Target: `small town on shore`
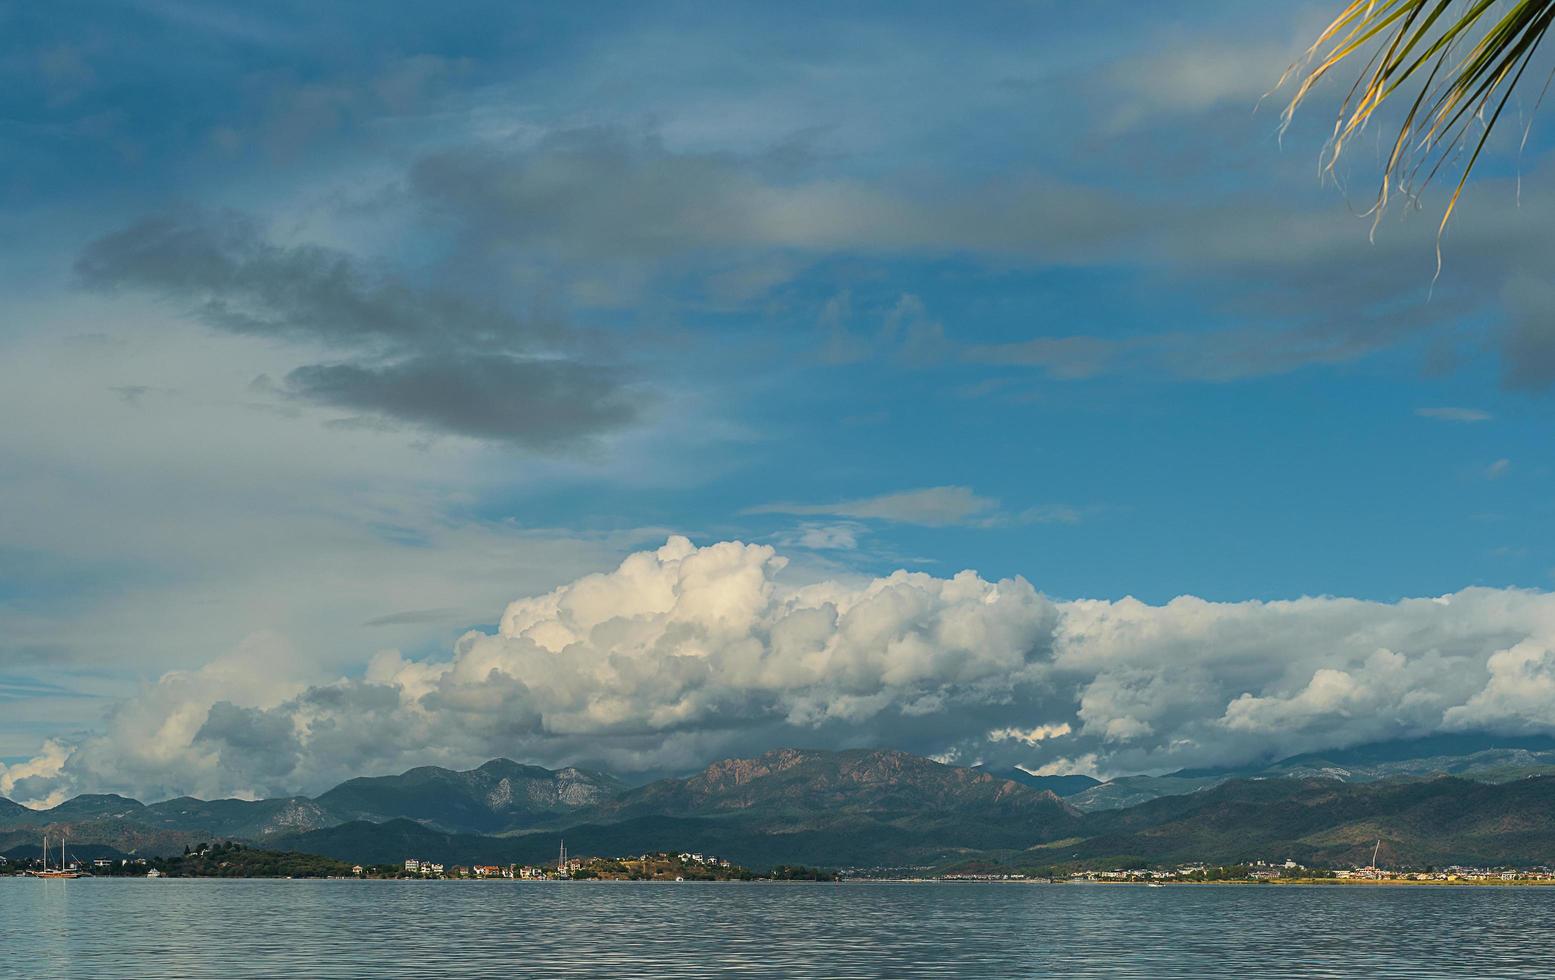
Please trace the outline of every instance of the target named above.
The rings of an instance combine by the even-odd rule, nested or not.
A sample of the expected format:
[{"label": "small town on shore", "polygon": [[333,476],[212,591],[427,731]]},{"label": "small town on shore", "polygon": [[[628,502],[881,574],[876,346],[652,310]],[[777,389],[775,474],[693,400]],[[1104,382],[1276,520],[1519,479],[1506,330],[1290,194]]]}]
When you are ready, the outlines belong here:
[{"label": "small town on shore", "polygon": [[[862,881],[1134,884],[1151,885],[1216,883],[1237,884],[1555,884],[1555,869],[1548,867],[1493,867],[1464,865],[1384,868],[1373,863],[1363,867],[1335,868],[1308,867],[1289,859],[1278,861],[1253,860],[1233,865],[1187,862],[1168,867],[1146,866],[1033,870],[1003,869],[976,864],[953,867],[852,867],[830,870],[783,864],[758,872],[717,855],[690,851],[663,851],[615,857],[569,856],[563,843],[556,861],[539,864],[451,864],[413,856],[387,864],[354,864],[313,854],[268,851],[230,841],[192,846],[181,856],[72,859],[63,865],[71,875],[109,877],[353,878],[410,880],[627,881]],[[44,867],[39,859],[0,856],[0,875],[30,875]]]},{"label": "small town on shore", "polygon": [[760,874],[719,856],[697,852],[660,852],[615,857],[567,856],[564,845],[555,864],[452,865],[416,858],[406,858],[400,865],[352,866],[352,874],[358,877],[387,878],[570,880],[704,881],[773,879],[792,880],[832,880],[833,873],[797,866],[780,866]]},{"label": "small town on shore", "polygon": [[454,864],[413,857],[389,864],[355,864],[314,854],[269,851],[230,841],[189,846],[181,856],[71,859],[48,863],[36,858],[0,858],[0,875],[34,875],[52,872],[53,876],[176,878],[203,877],[326,878],[555,881],[562,880],[701,881],[836,881],[836,872],[784,863],[759,872],[709,853],[664,851],[614,857],[568,856],[564,843],[554,864]]},{"label": "small town on shore", "polygon": [[1522,868],[1461,866],[1386,869],[1373,866],[1333,869],[1307,867],[1289,859],[1278,862],[1260,860],[1221,867],[1193,861],[1168,868],[1143,867],[1075,870],[1042,874],[988,871],[959,871],[928,876],[940,881],[1024,881],[1155,884],[1237,883],[1325,884],[1330,883],[1462,884],[1555,883],[1555,869],[1547,867]]}]

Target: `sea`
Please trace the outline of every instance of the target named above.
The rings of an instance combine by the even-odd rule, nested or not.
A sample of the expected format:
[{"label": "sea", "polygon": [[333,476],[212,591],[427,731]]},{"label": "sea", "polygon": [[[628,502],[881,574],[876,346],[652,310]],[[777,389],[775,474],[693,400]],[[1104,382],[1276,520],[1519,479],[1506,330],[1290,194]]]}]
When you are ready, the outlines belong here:
[{"label": "sea", "polygon": [[1532,887],[1109,885],[1013,883],[690,883],[334,880],[99,879],[45,880],[0,877],[0,976],[35,980],[204,978],[694,977],[871,978],[944,977],[1123,977],[1546,978],[1555,970],[1555,888]]}]

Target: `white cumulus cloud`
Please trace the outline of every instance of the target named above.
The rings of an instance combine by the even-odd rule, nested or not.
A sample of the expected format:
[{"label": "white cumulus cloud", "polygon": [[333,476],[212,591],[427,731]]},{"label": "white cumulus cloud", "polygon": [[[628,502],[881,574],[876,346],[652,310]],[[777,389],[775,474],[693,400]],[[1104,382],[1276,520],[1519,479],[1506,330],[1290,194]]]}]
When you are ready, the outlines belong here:
[{"label": "white cumulus cloud", "polygon": [[1186,596],[1158,606],[1134,600],[1054,602],[1020,577],[991,582],[968,570],[947,578],[901,571],[876,579],[791,583],[774,548],[730,541],[700,547],[674,536],[662,547],[628,556],[618,567],[509,604],[494,632],[468,631],[445,658],[416,659],[382,650],[352,677],[309,681],[280,638],[261,635],[199,670],[171,672],[110,712],[98,734],[51,740],[36,759],[0,770],[0,793],[22,800],[46,800],[81,791],[247,796],[321,790],[341,778],[428,763],[466,766],[500,754],[552,765],[580,761],[640,772],[680,771],[719,757],[789,744],[828,746],[889,745],[942,757],[1053,772],[1075,769],[1106,774],[1234,763],[1380,739],[1462,730],[1555,731],[1555,595],[1478,587],[1442,597],[1386,603],[1331,597],[1224,604]]}]

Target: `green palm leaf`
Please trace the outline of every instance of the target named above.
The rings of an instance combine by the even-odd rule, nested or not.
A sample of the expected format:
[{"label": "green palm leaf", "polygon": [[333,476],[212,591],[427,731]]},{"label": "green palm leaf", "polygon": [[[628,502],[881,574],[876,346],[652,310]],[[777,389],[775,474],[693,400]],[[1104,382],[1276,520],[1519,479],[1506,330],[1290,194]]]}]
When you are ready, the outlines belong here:
[{"label": "green palm leaf", "polygon": [[1446,166],[1465,160],[1439,227],[1439,234],[1450,221],[1470,172],[1555,18],[1555,0],[1352,0],[1318,37],[1302,61],[1290,69],[1280,83],[1300,79],[1282,118],[1285,126],[1318,82],[1339,66],[1364,58],[1364,66],[1340,107],[1324,156],[1324,170],[1330,174],[1349,142],[1365,128],[1381,106],[1398,96],[1408,100],[1402,123],[1386,160],[1373,212],[1380,216],[1395,189],[1412,198]]}]

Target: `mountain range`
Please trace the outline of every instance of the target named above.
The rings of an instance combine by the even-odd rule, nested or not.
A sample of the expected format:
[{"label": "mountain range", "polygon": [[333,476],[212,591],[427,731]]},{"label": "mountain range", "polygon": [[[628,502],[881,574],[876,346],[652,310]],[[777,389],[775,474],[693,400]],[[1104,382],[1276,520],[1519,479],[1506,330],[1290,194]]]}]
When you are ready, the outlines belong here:
[{"label": "mountain range", "polygon": [[1532,775],[1555,774],[1555,736],[1500,736],[1480,732],[1390,741],[1287,757],[1263,764],[1231,768],[1183,770],[1160,776],[1125,776],[1066,795],[1073,806],[1084,811],[1124,808],[1165,796],[1175,796],[1210,788],[1234,779],[1321,777],[1350,782],[1366,782],[1410,776],[1457,775],[1479,782],[1504,782]]},{"label": "mountain range", "polygon": [[1199,860],[1221,863],[1289,857],[1319,866],[1364,863],[1380,839],[1383,859],[1406,863],[1555,864],[1555,740],[1456,736],[1298,756],[1237,770],[1202,770],[1110,780],[958,767],[893,750],[776,750],[754,758],[721,760],[694,774],[633,787],[609,773],[573,768],[550,770],[498,758],[467,772],[424,766],[398,775],[351,779],[316,797],[205,801],[184,797],[148,805],[117,795],[83,795],[43,811],[0,800],[0,854],[36,854],[40,832],[67,833],[79,855],[168,854],[200,840],[227,839],[375,864],[417,857],[448,862],[540,862],[553,857],[563,837],[573,853],[609,854],[681,849],[716,853],[750,866],[800,862],[836,866],[929,867],[976,861],[1031,868]]}]

